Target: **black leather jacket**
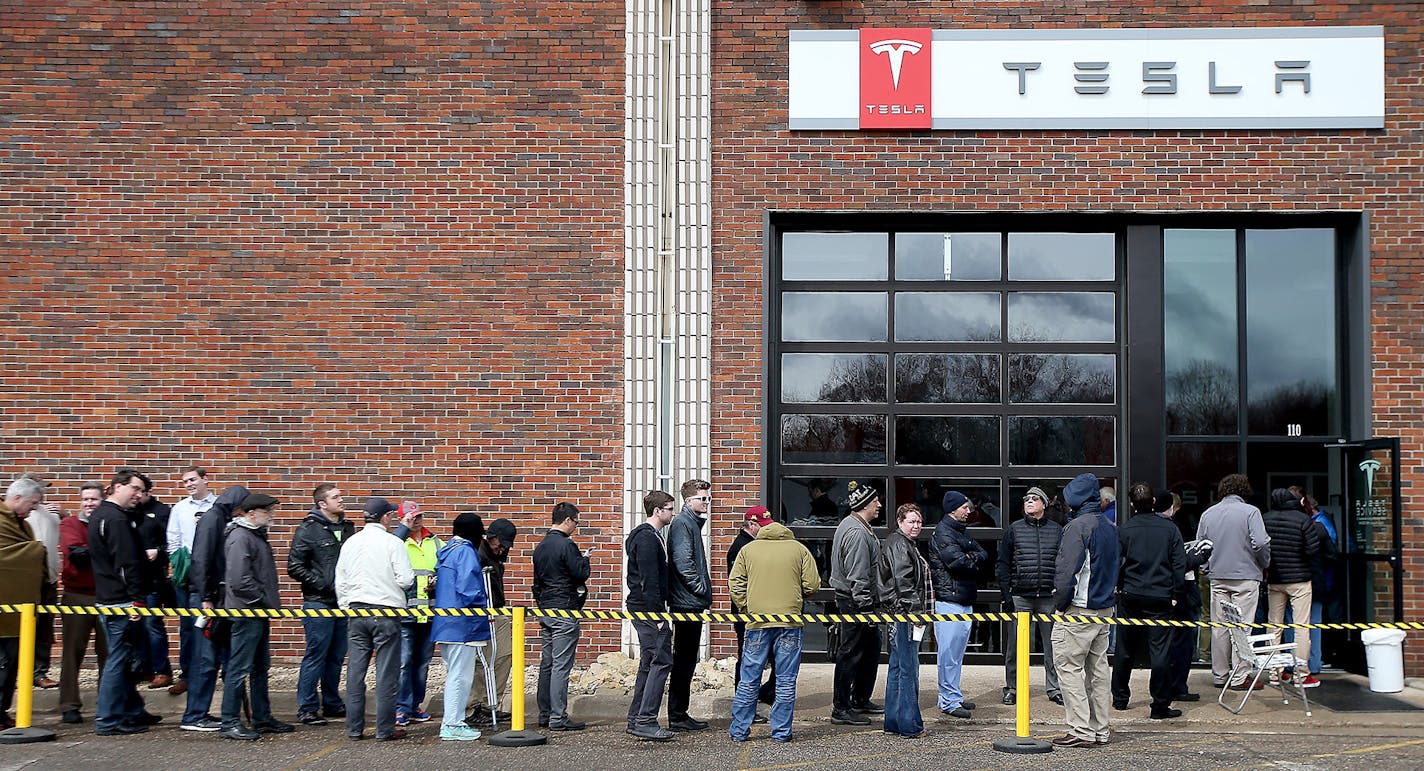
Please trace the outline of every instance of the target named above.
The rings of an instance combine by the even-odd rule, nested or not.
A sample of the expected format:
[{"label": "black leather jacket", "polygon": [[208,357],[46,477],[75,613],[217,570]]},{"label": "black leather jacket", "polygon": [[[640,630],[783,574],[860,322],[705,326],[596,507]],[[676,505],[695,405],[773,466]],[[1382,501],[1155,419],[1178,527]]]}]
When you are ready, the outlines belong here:
[{"label": "black leather jacket", "polygon": [[699,612],[710,608],[712,601],[712,592],[709,568],[701,529],[706,520],[698,516],[685,506],[668,526],[667,547],[669,557],[668,588],[667,598],[669,607],[675,611]]},{"label": "black leather jacket", "polygon": [[333,605],[337,604],[334,583],[336,564],[342,547],[356,531],[354,522],[344,518],[334,523],[318,510],[313,509],[297,527],[288,553],[287,574],[301,584],[303,599]]},{"label": "black leather jacket", "polygon": [[929,565],[919,551],[915,542],[897,529],[884,539],[878,563],[878,583],[881,595],[880,603],[885,612],[900,613],[917,613],[932,609],[930,602],[930,580]]},{"label": "black leather jacket", "polygon": [[549,609],[577,610],[582,608],[587,596],[586,583],[590,574],[590,560],[580,551],[569,536],[559,530],[551,528],[535,550],[533,556],[533,594],[538,607]]},{"label": "black leather jacket", "polygon": [[977,595],[977,575],[981,566],[988,556],[986,550],[972,537],[967,532],[967,525],[946,515],[936,527],[930,541],[930,562],[936,600],[963,605],[972,605]]},{"label": "black leather jacket", "polygon": [[996,572],[1000,588],[1006,601],[1013,595],[1031,598],[1051,597],[1053,593],[1057,554],[1062,535],[1061,525],[1045,516],[1036,520],[1027,517],[1013,522],[1004,531],[996,565]]}]

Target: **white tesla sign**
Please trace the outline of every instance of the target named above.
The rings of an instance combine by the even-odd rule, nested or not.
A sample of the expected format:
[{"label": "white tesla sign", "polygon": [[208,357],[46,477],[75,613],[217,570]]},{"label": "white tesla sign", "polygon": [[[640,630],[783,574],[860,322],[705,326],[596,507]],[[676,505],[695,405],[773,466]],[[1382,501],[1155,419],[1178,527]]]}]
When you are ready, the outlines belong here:
[{"label": "white tesla sign", "polygon": [[[900,65],[919,52],[920,44],[851,30],[799,30],[789,33],[789,128],[793,130],[876,129],[874,115],[929,109],[928,129],[1323,129],[1384,128],[1384,36],[1382,26],[1355,27],[993,30],[933,30],[928,70],[913,83],[903,83]],[[906,105],[888,104],[884,94],[864,97],[856,86],[865,82],[861,68],[888,66],[892,70],[894,91],[928,88],[929,99]],[[874,56],[862,55],[861,46],[870,46]]]}]

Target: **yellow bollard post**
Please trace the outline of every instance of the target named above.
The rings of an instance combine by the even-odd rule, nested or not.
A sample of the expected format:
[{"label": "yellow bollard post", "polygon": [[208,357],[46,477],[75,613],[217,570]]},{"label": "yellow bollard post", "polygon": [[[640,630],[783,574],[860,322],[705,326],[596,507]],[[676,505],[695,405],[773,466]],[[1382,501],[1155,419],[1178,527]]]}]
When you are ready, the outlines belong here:
[{"label": "yellow bollard post", "polygon": [[55,732],[32,728],[34,655],[37,622],[34,603],[19,605],[21,618],[19,644],[18,672],[15,702],[16,710],[16,726],[0,733],[0,743],[29,743],[55,740]]},{"label": "yellow bollard post", "polygon": [[1021,754],[1043,753],[1052,752],[1052,744],[1031,738],[1030,733],[1030,712],[1029,679],[1031,640],[1031,614],[1027,612],[1015,612],[1013,621],[1016,625],[1016,659],[1017,663],[1016,680],[1016,736],[1012,739],[995,742],[993,748],[998,751]]},{"label": "yellow bollard post", "polygon": [[526,635],[525,607],[512,607],[511,639],[512,651],[511,713],[511,730],[494,735],[489,740],[490,745],[502,747],[517,747],[542,745],[547,743],[547,739],[541,732],[525,730],[525,657]]}]

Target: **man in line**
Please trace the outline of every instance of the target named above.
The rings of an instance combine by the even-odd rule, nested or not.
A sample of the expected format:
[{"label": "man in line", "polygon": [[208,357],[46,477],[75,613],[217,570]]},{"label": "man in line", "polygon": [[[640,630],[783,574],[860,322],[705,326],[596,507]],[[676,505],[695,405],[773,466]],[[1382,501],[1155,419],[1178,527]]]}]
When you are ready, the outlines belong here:
[{"label": "man in line", "polygon": [[[232,618],[231,646],[221,712],[222,728],[219,735],[233,740],[255,740],[263,733],[291,733],[295,727],[275,719],[272,715],[268,689],[270,662],[270,618]],[[236,515],[225,532],[225,588],[224,607],[229,610],[274,610],[280,608],[277,569],[266,531],[273,520],[277,499],[263,493],[254,493],[239,504]],[[251,728],[242,723],[242,707],[250,694]]]},{"label": "man in line", "polygon": [[[166,531],[166,544],[176,607],[191,608],[187,576],[191,563],[192,547],[198,521],[217,499],[209,489],[206,470],[198,466],[189,466],[184,468],[180,476],[180,482],[188,496],[174,504],[170,510]],[[188,689],[188,678],[197,642],[194,638],[202,633],[194,626],[195,618],[184,617],[179,620],[179,666],[181,673],[169,689],[171,695],[182,695]]]},{"label": "man in line", "polygon": [[[643,506],[647,520],[632,531],[625,542],[628,592],[625,605],[630,612],[666,613],[669,585],[669,570],[667,550],[662,534],[673,519],[676,506],[672,496],[662,491],[651,491],[644,497]],[[635,684],[627,716],[627,732],[641,740],[666,741],[673,739],[676,734],[658,724],[658,715],[672,663],[672,623],[668,621],[635,619],[631,623],[639,639],[640,655]]]},{"label": "man in line", "polygon": [[[1045,614],[1054,612],[1052,596],[1057,555],[1063,527],[1046,516],[1049,497],[1040,487],[1031,487],[1022,499],[1024,518],[1015,521],[1004,531],[996,567],[1001,593],[1006,599],[1006,611]],[[1063,702],[1052,651],[1052,622],[1034,620],[1031,633],[1039,638],[1043,651],[1046,694],[1050,700],[1058,704]],[[1016,704],[1017,672],[1017,623],[1006,622],[1004,638],[1006,684],[1003,690],[1003,704]]]},{"label": "man in line", "polygon": [[[881,544],[869,524],[877,518],[882,507],[878,492],[868,485],[851,482],[847,501],[850,511],[837,528],[832,543],[831,585],[835,591],[836,611],[843,614],[865,614],[877,612],[879,602],[878,565]],[[871,724],[867,714],[881,714],[885,709],[869,700],[874,687],[881,649],[878,624],[846,621],[839,624],[840,641],[834,667],[832,723],[861,726]]]},{"label": "man in line", "polygon": [[[146,488],[138,473],[130,469],[119,469],[111,479],[108,496],[95,511],[89,523],[89,545],[96,582],[96,603],[99,607],[118,608],[143,607],[151,591],[150,575],[133,508]],[[102,622],[108,639],[109,653],[100,677],[95,720],[96,734],[103,736],[143,733],[162,718],[147,712],[130,674],[133,664],[142,655],[146,639],[139,616],[105,615]]]},{"label": "man in line", "polygon": [[[1056,612],[1084,616],[1112,617],[1115,613],[1115,591],[1118,580],[1120,549],[1116,530],[1101,513],[1097,477],[1087,472],[1073,479],[1063,490],[1063,500],[1074,513],[1063,533],[1056,562],[1054,605]],[[1052,741],[1056,746],[1081,747],[1106,744],[1110,737],[1109,722],[1110,680],[1107,653],[1110,626],[1104,624],[1057,622],[1052,633],[1052,646],[1064,701],[1068,733]]]},{"label": "man in line", "polygon": [[[1270,540],[1260,511],[1243,499],[1252,492],[1248,478],[1241,474],[1232,474],[1223,478],[1218,485],[1219,501],[1202,513],[1198,526],[1196,539],[1209,541],[1212,545],[1208,566],[1210,580],[1211,620],[1217,622],[1225,621],[1221,608],[1223,603],[1232,603],[1240,609],[1244,619],[1255,619],[1260,585],[1264,578],[1264,570],[1270,562]],[[1214,683],[1217,689],[1227,685],[1235,658],[1228,628],[1212,628],[1212,670]],[[1238,676],[1229,683],[1233,690],[1244,690],[1250,687],[1246,679],[1250,667],[1240,667]]]},{"label": "man in line", "polygon": [[[935,612],[939,614],[971,614],[977,595],[977,580],[981,567],[988,559],[987,551],[966,531],[975,506],[963,493],[950,490],[943,495],[942,504],[945,516],[936,526],[929,543],[929,555],[935,599]],[[961,688],[963,661],[972,627],[972,621],[936,621],[935,628],[937,647],[938,707],[943,714],[960,719],[971,718],[975,704],[964,700]]]},{"label": "man in line", "polygon": [[[200,518],[195,529],[188,575],[189,607],[210,610],[220,607],[223,603],[225,576],[224,535],[236,507],[249,496],[249,491],[240,484],[226,489]],[[181,731],[214,732],[221,729],[221,721],[209,714],[220,668],[225,669],[229,648],[204,634],[194,634],[195,645],[187,675],[188,686],[185,709],[180,725]],[[217,618],[208,618],[208,629],[219,623]]]},{"label": "man in line", "polygon": [[[1134,516],[1119,524],[1120,567],[1119,578],[1120,598],[1119,617],[1170,620],[1176,600],[1184,591],[1186,558],[1182,537],[1177,527],[1170,519],[1172,500],[1170,493],[1156,491],[1141,481],[1129,487],[1129,500]],[[1119,632],[1113,665],[1111,690],[1114,710],[1128,710],[1130,695],[1130,679],[1135,659],[1146,649],[1150,655],[1151,671],[1149,690],[1151,697],[1151,718],[1157,720],[1181,717],[1182,711],[1171,707],[1175,686],[1171,665],[1170,651],[1173,629],[1169,627],[1124,626]]]},{"label": "man in line", "polygon": [[[34,534],[35,539],[45,545],[46,553],[45,579],[41,587],[40,604],[54,605],[58,598],[58,582],[60,577],[59,532],[61,517],[60,509],[52,503],[41,503],[31,510],[26,520]],[[33,681],[34,687],[44,689],[54,688],[59,684],[50,678],[51,654],[54,643],[54,614],[36,614],[36,626]],[[47,488],[48,483],[37,479]]]},{"label": "man in line", "polygon": [[[1288,603],[1294,620],[1309,618],[1313,597],[1312,578],[1321,572],[1321,547],[1316,524],[1303,510],[1301,499],[1289,489],[1277,488],[1271,493],[1271,508],[1262,516],[1271,545],[1271,559],[1266,571],[1268,591],[1268,618],[1271,623],[1284,623]],[[1319,687],[1320,681],[1308,672],[1312,640],[1305,630],[1295,630],[1294,638],[1297,667],[1290,673],[1273,672],[1271,678],[1277,682],[1283,676],[1298,687]],[[1274,629],[1275,642],[1280,642],[1282,630]]]},{"label": "man in line", "polygon": [[[93,606],[95,602],[95,581],[88,545],[88,526],[93,513],[104,499],[102,485],[90,482],[81,486],[80,493],[81,504],[77,515],[63,519],[60,524],[61,573],[64,590],[62,604],[76,606]],[[62,615],[62,638],[61,671],[58,707],[62,714],[62,723],[78,724],[83,722],[78,677],[92,635],[99,671],[103,670],[108,651],[107,640],[99,625],[99,616],[75,613]]]},{"label": "man in line", "polygon": [[[149,607],[166,606],[171,600],[165,596],[168,579],[167,526],[170,515],[170,507],[156,498],[152,491],[153,484],[149,475],[139,472],[138,476],[146,486],[135,507],[139,535],[145,554],[145,568],[149,574],[150,593],[145,600]],[[164,616],[144,618],[143,624],[147,634],[146,654],[153,674],[148,689],[170,688],[174,682]]]},{"label": "man in line", "polygon": [[[502,704],[510,679],[512,664],[512,618],[508,616],[493,616],[488,618],[491,634],[496,698],[491,702],[484,677],[475,677],[471,693],[471,702],[466,712],[466,722],[471,726],[509,721],[511,714],[496,707],[495,714],[490,713],[489,703]],[[518,530],[509,519],[501,518],[490,523],[476,553],[486,581],[489,608],[501,608],[506,606],[504,576],[509,550],[514,545]]]},{"label": "man in line", "polygon": [[[766,507],[758,505],[749,509],[746,513],[743,525],[739,530],[728,550],[726,568],[729,577],[737,556],[742,548],[754,540],[762,527],[773,522]],[[738,621],[733,624],[737,639],[737,657],[738,665],[734,671],[734,689],[740,681],[740,663],[743,657],[746,623]],[[773,672],[758,692],[758,702],[769,705],[774,702],[775,692],[775,674],[773,657]],[[753,723],[764,723],[768,719],[757,713],[753,719]],[[732,609],[734,613],[743,613],[746,609],[733,603]]]},{"label": "man in line", "polygon": [[[390,532],[396,520],[397,507],[384,498],[372,496],[364,505],[365,527],[351,537],[341,549],[335,572],[335,591],[341,609],[404,609],[407,604],[407,593],[416,582],[404,543]],[[379,742],[406,738],[406,731],[395,726],[395,710],[399,684],[400,629],[396,617],[373,616],[350,619],[348,626],[349,661],[347,670],[346,729],[349,739],[364,739],[366,696],[366,676],[374,656],[376,669],[375,698],[375,737]]]},{"label": "man in line", "polygon": [[[45,483],[24,475],[10,484],[0,505],[0,578],[0,604],[36,603],[41,597],[41,586],[46,577],[46,550],[43,544],[35,540],[34,533],[25,519],[44,499]],[[0,728],[7,729],[15,726],[9,712],[18,678],[20,618],[17,614],[0,615]],[[32,676],[32,672],[25,672],[26,677]]]},{"label": "man in line", "polygon": [[[712,595],[709,569],[702,532],[710,509],[710,482],[694,478],[681,485],[682,509],[668,527],[667,544],[670,563],[668,605],[674,613],[703,613],[711,607]],[[673,621],[673,658],[668,690],[668,710],[669,728],[675,731],[695,731],[708,729],[709,724],[688,714],[692,679],[695,673],[700,647],[703,625],[701,621]]]},{"label": "man in line", "polygon": [[[754,615],[797,615],[802,614],[805,600],[821,588],[818,569],[810,553],[783,524],[771,521],[759,527],[756,539],[739,551],[728,578],[733,604]],[[754,718],[763,669],[768,658],[774,657],[775,697],[770,716],[773,740],[784,743],[792,740],[792,722],[802,646],[802,623],[798,621],[748,622],[744,650],[739,662],[741,675],[732,707],[732,722],[728,732],[733,740],[746,741]]]},{"label": "man in line", "polygon": [[[403,618],[401,622],[401,671],[396,710],[396,725],[402,727],[412,722],[428,722],[432,717],[423,709],[430,660],[435,652],[429,619]],[[414,501],[405,501],[400,504],[397,515],[401,524],[394,529],[393,534],[404,541],[415,578],[415,584],[406,603],[409,608],[429,608],[431,601],[429,586],[434,577],[438,552],[443,546],[443,542],[424,526],[423,512]]]},{"label": "man in line", "polygon": [[[355,533],[355,524],[345,517],[343,493],[335,484],[323,483],[313,490],[313,507],[297,528],[288,555],[287,574],[301,584],[304,610],[332,610],[337,608],[335,585],[336,564],[343,547]],[[297,721],[306,725],[325,725],[328,718],[345,718],[346,710],[340,687],[341,672],[346,656],[348,641],[348,618],[303,617],[302,621],[306,644],[299,672],[297,691]]]},{"label": "man in line", "polygon": [[[581,610],[587,595],[586,583],[590,575],[589,550],[581,553],[571,538],[578,528],[578,508],[570,502],[561,502],[553,508],[552,526],[533,553],[533,595],[538,608],[546,610]],[[556,731],[580,731],[587,727],[585,723],[572,720],[568,714],[568,678],[573,666],[581,626],[579,619],[541,615],[541,655],[537,693],[540,726]]]}]

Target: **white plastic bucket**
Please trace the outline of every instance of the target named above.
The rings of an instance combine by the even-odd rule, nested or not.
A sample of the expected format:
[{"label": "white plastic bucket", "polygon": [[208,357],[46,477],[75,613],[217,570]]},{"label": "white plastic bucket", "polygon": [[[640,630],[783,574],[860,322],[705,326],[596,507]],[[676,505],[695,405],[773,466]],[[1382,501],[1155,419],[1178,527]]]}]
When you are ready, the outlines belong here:
[{"label": "white plastic bucket", "polygon": [[1395,629],[1368,629],[1361,632],[1361,640],[1365,646],[1370,690],[1374,692],[1391,693],[1402,691],[1404,682],[1402,647],[1406,635],[1404,631]]}]

